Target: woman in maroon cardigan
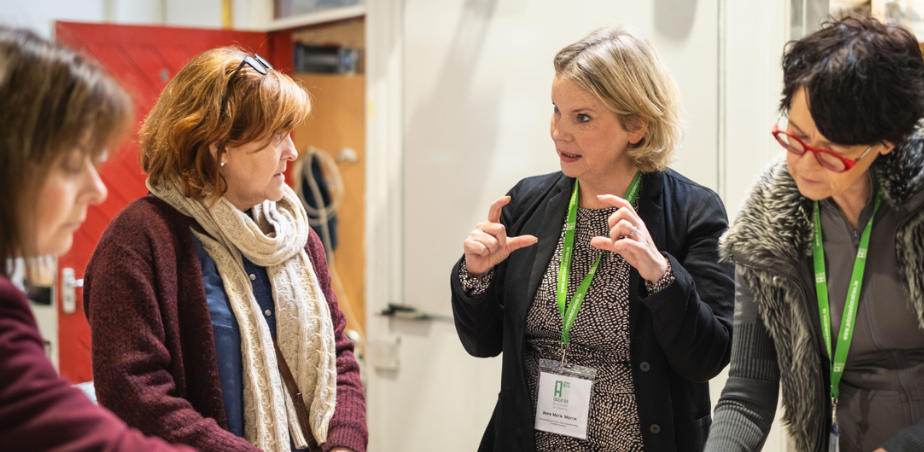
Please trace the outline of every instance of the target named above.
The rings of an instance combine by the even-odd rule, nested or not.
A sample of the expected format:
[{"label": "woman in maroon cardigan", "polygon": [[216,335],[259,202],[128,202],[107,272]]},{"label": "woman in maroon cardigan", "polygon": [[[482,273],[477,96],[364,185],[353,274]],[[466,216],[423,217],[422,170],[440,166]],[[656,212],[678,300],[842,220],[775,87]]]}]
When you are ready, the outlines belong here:
[{"label": "woman in maroon cardigan", "polygon": [[44,344],[25,296],[9,279],[12,260],[19,257],[63,254],[70,248],[73,234],[85,217],[88,206],[101,203],[108,194],[97,172],[98,166],[105,160],[106,150],[116,147],[131,125],[131,104],[126,93],[95,64],[60,46],[48,42],[27,31],[0,27],[0,194],[0,291],[0,449],[6,452],[65,451],[95,452],[110,451],[193,451],[185,446],[172,447],[159,439],[147,438],[95,404],[59,376],[45,355]]},{"label": "woman in maroon cardigan", "polygon": [[[169,83],[140,130],[140,157],[151,195],[132,202],[108,225],[85,274],[84,300],[91,327],[94,376],[99,402],[144,432],[209,451],[256,451],[287,452],[304,448],[364,452],[367,442],[364,397],[352,342],[343,335],[346,322],[331,287],[324,251],[296,195],[284,182],[283,171],[297,157],[289,132],[309,114],[308,92],[257,55],[249,55],[235,48],[220,48],[196,56]],[[286,363],[308,411],[307,429],[302,428],[280,369]]]}]

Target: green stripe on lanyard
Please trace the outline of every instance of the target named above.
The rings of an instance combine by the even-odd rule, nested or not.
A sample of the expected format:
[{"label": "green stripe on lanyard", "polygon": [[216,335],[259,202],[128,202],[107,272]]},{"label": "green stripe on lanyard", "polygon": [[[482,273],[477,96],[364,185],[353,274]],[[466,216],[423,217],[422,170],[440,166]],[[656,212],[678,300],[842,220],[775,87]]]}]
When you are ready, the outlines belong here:
[{"label": "green stripe on lanyard", "polygon": [[[567,295],[575,232],[577,208],[579,195],[579,183],[576,179],[569,205],[560,269],[558,276],[557,299],[559,311],[563,319],[562,343],[566,345],[570,343],[569,334],[573,326],[582,303],[585,297],[603,254],[603,250],[600,252],[590,270],[580,284],[570,304],[567,303]],[[640,190],[642,172],[638,171],[631,183],[625,197],[629,204],[634,204]]]},{"label": "green stripe on lanyard", "polygon": [[[881,192],[877,192],[872,216],[866,226],[862,234],[856,259],[851,278],[839,333],[837,339],[837,348],[831,362],[831,386],[830,391],[832,399],[836,400],[839,393],[839,382],[842,377],[852,338],[868,251],[869,240],[874,219],[880,205],[882,196]],[[813,242],[813,255],[816,287],[822,331],[829,358],[831,358],[831,323],[821,226],[819,208],[816,200],[814,210],[814,218],[815,236]]]}]

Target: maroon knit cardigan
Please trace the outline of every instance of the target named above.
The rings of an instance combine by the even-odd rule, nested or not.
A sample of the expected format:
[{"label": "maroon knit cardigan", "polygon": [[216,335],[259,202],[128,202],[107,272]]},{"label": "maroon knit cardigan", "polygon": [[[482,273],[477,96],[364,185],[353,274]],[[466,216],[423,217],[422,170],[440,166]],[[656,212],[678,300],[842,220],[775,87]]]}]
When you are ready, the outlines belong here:
[{"label": "maroon knit cardigan", "polygon": [[[147,434],[160,436],[168,441],[192,445],[202,451],[253,452],[260,450],[228,431],[219,378],[215,346],[201,268],[187,218],[165,202],[153,196],[147,196],[131,203],[112,220],[102,237],[85,272],[84,303],[91,328],[93,371],[99,403],[113,411],[129,424]],[[365,405],[358,365],[353,354],[353,343],[343,334],[346,322],[331,286],[324,248],[313,230],[305,247],[329,306],[335,332],[337,379],[336,410],[330,422],[328,439],[322,448],[346,447],[358,452],[365,452],[368,436],[365,418]]]},{"label": "maroon knit cardigan", "polygon": [[170,446],[157,438],[146,438],[138,431],[127,426],[113,414],[94,404],[80,391],[61,378],[45,354],[44,344],[25,295],[8,279],[0,274],[0,451],[12,452],[194,452],[186,446]]}]

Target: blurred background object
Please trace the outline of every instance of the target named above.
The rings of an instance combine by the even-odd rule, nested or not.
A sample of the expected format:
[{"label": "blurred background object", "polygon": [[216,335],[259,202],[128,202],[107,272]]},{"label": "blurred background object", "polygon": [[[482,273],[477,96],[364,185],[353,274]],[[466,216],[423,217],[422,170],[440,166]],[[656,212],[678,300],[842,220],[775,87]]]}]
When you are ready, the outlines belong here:
[{"label": "blurred background object", "polygon": [[924,1],[920,0],[892,0],[885,2],[885,16],[887,21],[891,24],[895,24],[900,25],[914,32],[919,42],[924,42]]}]

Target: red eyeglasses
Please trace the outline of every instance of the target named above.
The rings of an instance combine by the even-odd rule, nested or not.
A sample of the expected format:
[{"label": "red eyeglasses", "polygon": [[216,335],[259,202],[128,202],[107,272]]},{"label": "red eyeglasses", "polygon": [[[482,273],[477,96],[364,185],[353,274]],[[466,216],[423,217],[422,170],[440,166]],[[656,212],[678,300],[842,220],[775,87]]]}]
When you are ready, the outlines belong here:
[{"label": "red eyeglasses", "polygon": [[820,165],[829,170],[837,173],[841,173],[852,169],[856,164],[860,160],[871,150],[874,145],[870,145],[857,159],[849,159],[827,149],[811,147],[798,138],[786,131],[782,130],[777,126],[774,126],[772,130],[773,135],[780,145],[790,152],[797,155],[802,155],[807,151],[812,152]]}]

